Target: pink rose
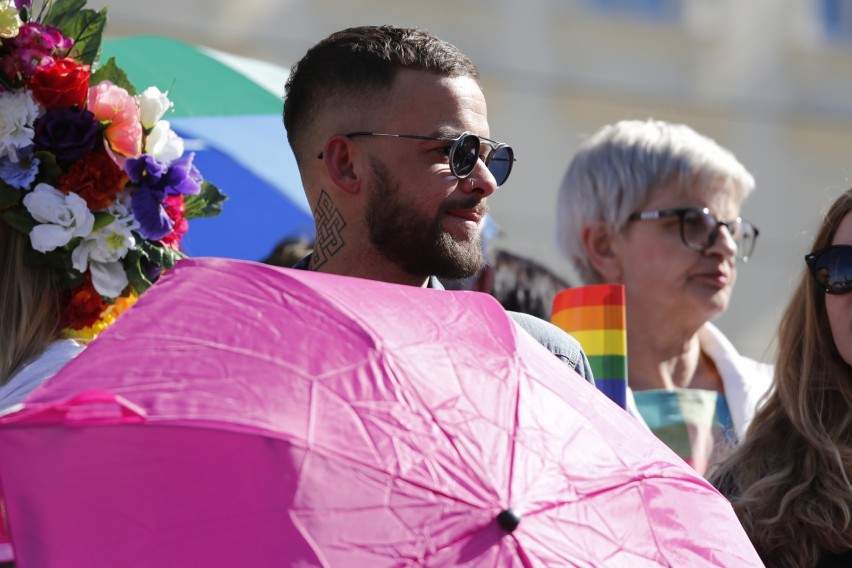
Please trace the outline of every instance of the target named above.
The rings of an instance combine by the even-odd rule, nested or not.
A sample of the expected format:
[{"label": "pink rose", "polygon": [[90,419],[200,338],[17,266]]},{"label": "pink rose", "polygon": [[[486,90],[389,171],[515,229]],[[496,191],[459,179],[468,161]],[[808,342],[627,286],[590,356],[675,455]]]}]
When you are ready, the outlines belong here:
[{"label": "pink rose", "polygon": [[109,81],[104,81],[89,89],[88,97],[88,110],[92,112],[96,120],[102,123],[106,123],[105,137],[110,147],[114,152],[127,157],[138,157],[141,153],[143,129],[142,128],[139,108],[134,98],[124,89],[115,85]]}]

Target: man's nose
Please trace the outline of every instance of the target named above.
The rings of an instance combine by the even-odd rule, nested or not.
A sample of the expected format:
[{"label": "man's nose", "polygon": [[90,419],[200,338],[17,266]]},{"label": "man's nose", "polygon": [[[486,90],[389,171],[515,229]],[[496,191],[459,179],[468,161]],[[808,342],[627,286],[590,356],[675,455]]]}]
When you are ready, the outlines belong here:
[{"label": "man's nose", "polygon": [[483,161],[479,159],[475,168],[468,178],[461,180],[463,190],[470,193],[477,193],[484,197],[488,197],[497,190],[497,184],[495,179]]}]

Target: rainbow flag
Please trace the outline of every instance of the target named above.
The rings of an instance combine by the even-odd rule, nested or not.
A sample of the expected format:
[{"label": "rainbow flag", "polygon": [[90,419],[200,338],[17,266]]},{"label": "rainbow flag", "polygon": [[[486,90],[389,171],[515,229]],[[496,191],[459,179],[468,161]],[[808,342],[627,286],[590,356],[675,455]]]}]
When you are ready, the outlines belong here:
[{"label": "rainbow flag", "polygon": [[552,323],[569,333],[580,342],[589,360],[598,389],[622,408],[626,408],[627,368],[625,295],[623,285],[591,285],[566,289],[558,293],[554,299],[551,319]]}]

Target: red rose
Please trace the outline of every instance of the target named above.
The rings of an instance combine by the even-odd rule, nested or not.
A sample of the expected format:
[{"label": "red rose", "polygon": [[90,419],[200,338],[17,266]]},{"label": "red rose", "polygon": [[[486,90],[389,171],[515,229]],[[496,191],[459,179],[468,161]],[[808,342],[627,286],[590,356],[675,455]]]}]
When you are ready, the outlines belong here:
[{"label": "red rose", "polygon": [[50,64],[37,68],[30,80],[29,85],[33,93],[34,98],[47,109],[68,108],[74,106],[83,109],[88,93],[88,83],[90,76],[90,67],[86,65],[80,65],[72,58],[56,59]]}]

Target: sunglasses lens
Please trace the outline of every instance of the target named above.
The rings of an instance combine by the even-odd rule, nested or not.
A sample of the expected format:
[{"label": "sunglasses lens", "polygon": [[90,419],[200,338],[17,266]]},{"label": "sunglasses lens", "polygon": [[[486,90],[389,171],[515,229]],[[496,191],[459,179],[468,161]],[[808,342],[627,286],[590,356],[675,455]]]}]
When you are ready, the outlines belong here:
[{"label": "sunglasses lens", "polygon": [[513,151],[510,146],[503,145],[492,151],[487,160],[487,165],[489,170],[495,179],[497,186],[501,186],[508,178],[511,171],[514,160],[513,155]]},{"label": "sunglasses lens", "polygon": [[465,134],[454,143],[451,158],[451,168],[455,176],[459,178],[467,177],[474,169],[479,158],[480,141],[477,136],[470,134]]},{"label": "sunglasses lens", "polygon": [[827,249],[817,255],[814,259],[811,267],[812,273],[817,283],[829,294],[844,294],[852,290],[852,247],[846,246],[835,246]]}]

